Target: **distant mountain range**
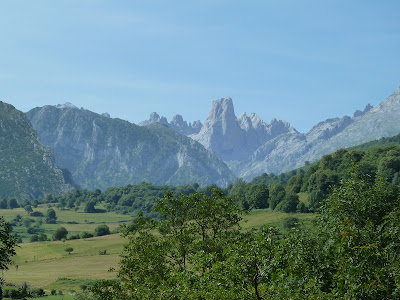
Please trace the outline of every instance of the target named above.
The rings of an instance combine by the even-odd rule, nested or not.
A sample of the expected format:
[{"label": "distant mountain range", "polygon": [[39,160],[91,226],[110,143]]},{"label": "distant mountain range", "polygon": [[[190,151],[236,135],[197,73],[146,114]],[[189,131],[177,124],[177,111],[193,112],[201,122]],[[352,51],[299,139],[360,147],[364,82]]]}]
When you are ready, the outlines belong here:
[{"label": "distant mountain range", "polygon": [[121,186],[129,184],[135,184],[145,181],[160,185],[166,184],[179,185],[196,182],[202,185],[215,184],[223,186],[235,180],[235,176],[216,154],[207,150],[199,143],[161,124],[154,124],[143,127],[118,119],[111,118],[107,115],[102,115],[67,104],[68,105],[38,107],[33,109],[26,114],[39,135],[43,144],[52,150],[60,167],[69,169],[74,179],[81,187],[89,189],[99,188],[104,189],[111,186]]},{"label": "distant mountain range", "polygon": [[235,116],[233,105],[231,97],[214,101],[209,116],[198,133],[187,135],[203,144],[207,149],[215,151],[230,167],[237,177],[241,177],[248,180],[263,173],[273,173],[278,174],[302,166],[307,161],[314,161],[320,159],[323,155],[331,153],[338,149],[349,147],[384,137],[394,136],[400,132],[400,87],[391,96],[374,108],[369,103],[363,111],[357,110],[352,117],[346,116],[339,118],[328,119],[316,125],[307,133],[300,133],[287,122],[274,119],[268,124],[263,121],[254,113],[248,116],[244,113],[239,116]]},{"label": "distant mountain range", "polygon": [[232,99],[228,97],[213,101],[209,115],[203,125],[199,120],[189,124],[179,115],[174,116],[171,122],[153,112],[148,120],[141,122],[139,126],[123,120],[111,118],[108,114],[99,114],[83,109],[79,109],[70,103],[54,106],[37,107],[24,114],[7,104],[1,102],[0,121],[1,138],[0,151],[2,166],[0,170],[0,196],[14,196],[31,198],[50,193],[60,193],[72,188],[74,182],[82,188],[93,189],[139,183],[145,181],[160,185],[164,184],[179,185],[196,182],[202,185],[216,184],[223,187],[240,177],[249,180],[263,173],[281,173],[304,165],[306,161],[312,162],[340,148],[346,148],[384,137],[400,134],[400,88],[375,108],[368,104],[363,111],[356,111],[352,117],[347,116],[325,120],[316,125],[307,133],[300,133],[287,122],[274,119],[267,124],[255,113],[236,116]]}]

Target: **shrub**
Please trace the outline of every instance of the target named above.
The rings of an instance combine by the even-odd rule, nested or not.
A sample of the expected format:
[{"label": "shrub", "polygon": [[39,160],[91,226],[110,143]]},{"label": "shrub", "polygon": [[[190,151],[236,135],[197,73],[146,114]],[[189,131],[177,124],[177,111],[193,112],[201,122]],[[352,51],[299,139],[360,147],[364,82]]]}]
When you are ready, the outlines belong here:
[{"label": "shrub", "polygon": [[89,233],[85,231],[84,231],[80,233],[80,237],[83,239],[88,238],[90,238],[94,236],[92,233]]},{"label": "shrub", "polygon": [[96,236],[100,236],[109,235],[110,234],[110,230],[108,226],[106,225],[100,225],[95,228],[95,234]]}]

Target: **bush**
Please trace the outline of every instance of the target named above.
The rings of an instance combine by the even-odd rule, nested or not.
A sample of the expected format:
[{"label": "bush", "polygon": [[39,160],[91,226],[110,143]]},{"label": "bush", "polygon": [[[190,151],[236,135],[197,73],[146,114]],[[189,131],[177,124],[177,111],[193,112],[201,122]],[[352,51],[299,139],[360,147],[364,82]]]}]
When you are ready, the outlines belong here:
[{"label": "bush", "polygon": [[32,242],[38,242],[39,238],[38,235],[35,234],[31,236],[29,241]]},{"label": "bush", "polygon": [[80,238],[82,237],[78,234],[76,234],[71,236],[70,235],[69,240],[81,239]]},{"label": "bush", "polygon": [[95,234],[96,236],[100,236],[109,235],[110,234],[110,230],[108,226],[106,225],[100,225],[95,228]]},{"label": "bush", "polygon": [[84,231],[80,233],[80,237],[83,239],[88,238],[90,238],[94,236],[92,233],[89,233],[85,231]]},{"label": "bush", "polygon": [[36,233],[36,229],[32,227],[30,227],[27,229],[27,233],[30,234],[35,234]]},{"label": "bush", "polygon": [[287,217],[289,218],[285,218],[283,223],[283,227],[286,228],[292,228],[296,227],[299,223],[299,219],[295,217]]},{"label": "bush", "polygon": [[44,214],[41,212],[39,211],[35,211],[31,213],[30,216],[37,217],[44,217]]}]

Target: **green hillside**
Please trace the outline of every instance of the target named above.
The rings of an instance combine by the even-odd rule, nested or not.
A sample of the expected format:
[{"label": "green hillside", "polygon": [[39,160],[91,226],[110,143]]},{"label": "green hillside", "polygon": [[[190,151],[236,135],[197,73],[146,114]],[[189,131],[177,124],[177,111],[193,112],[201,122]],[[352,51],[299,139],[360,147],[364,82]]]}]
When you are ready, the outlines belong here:
[{"label": "green hillside", "polygon": [[56,167],[53,155],[48,149],[42,146],[37,135],[26,116],[11,105],[0,101],[0,197],[15,198],[19,200],[26,199],[31,199],[44,196],[49,193],[56,194],[61,194],[73,188],[68,181],[68,172]]}]

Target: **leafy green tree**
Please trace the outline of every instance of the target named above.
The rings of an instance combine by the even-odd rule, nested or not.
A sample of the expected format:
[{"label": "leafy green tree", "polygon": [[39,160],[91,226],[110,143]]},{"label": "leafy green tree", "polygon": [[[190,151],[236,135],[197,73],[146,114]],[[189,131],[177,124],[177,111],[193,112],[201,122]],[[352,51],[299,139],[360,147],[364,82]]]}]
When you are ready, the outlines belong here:
[{"label": "leafy green tree", "polygon": [[16,199],[14,198],[12,198],[8,200],[8,208],[11,209],[18,208],[20,207]]},{"label": "leafy green tree", "polygon": [[[178,198],[168,191],[163,198],[158,200],[153,209],[159,213],[161,220],[147,219],[140,213],[133,224],[123,227],[123,234],[129,241],[123,252],[117,281],[108,281],[97,284],[91,290],[98,299],[117,299],[129,294],[132,299],[169,299],[176,298],[183,299],[191,292],[193,299],[205,298],[200,296],[206,292],[203,288],[212,269],[218,265],[223,260],[227,238],[233,236],[238,233],[240,217],[240,210],[233,205],[231,198],[225,196],[221,191],[214,189],[211,195],[196,193],[189,195],[181,194]],[[160,234],[153,233],[156,228]],[[212,295],[209,290],[208,295]]]},{"label": "leafy green tree", "polygon": [[12,264],[12,262],[11,258],[16,254],[15,250],[16,244],[16,239],[11,235],[10,228],[9,224],[6,222],[2,216],[0,216],[0,270],[8,270],[8,265]]},{"label": "leafy green tree", "polygon": [[65,239],[67,237],[68,233],[67,229],[63,227],[59,227],[53,234],[53,238],[56,242],[58,240]]},{"label": "leafy green tree", "polygon": [[269,191],[266,185],[262,184],[252,184],[254,185],[249,185],[246,194],[246,198],[247,198],[249,202],[251,207],[258,209],[267,208],[269,207],[269,201],[268,203],[269,195]]},{"label": "leafy green tree", "polygon": [[246,182],[241,178],[239,178],[232,187],[229,194],[233,200],[236,205],[240,205],[246,209],[250,208],[250,204],[246,197],[246,189],[247,191]]},{"label": "leafy green tree", "polygon": [[84,211],[86,213],[94,213],[96,211],[95,206],[95,202],[93,201],[88,201],[85,206]]},{"label": "leafy green tree", "polygon": [[29,216],[33,211],[33,210],[31,206],[32,205],[26,205],[24,208],[24,209],[28,214]]},{"label": "leafy green tree", "polygon": [[64,250],[70,255],[73,251],[74,249],[71,247],[69,247]]},{"label": "leafy green tree", "polygon": [[287,193],[289,194],[286,194],[283,201],[279,203],[276,209],[283,211],[287,213],[291,213],[296,212],[298,204],[299,204],[299,198],[297,194],[291,193]]},{"label": "leafy green tree", "polygon": [[0,209],[6,209],[8,208],[8,204],[7,199],[3,198],[0,202]]},{"label": "leafy green tree", "polygon": [[45,218],[46,216],[45,222],[48,224],[56,224],[57,222],[57,218],[56,213],[53,208],[52,210],[51,208],[47,210],[46,214]]},{"label": "leafy green tree", "polygon": [[106,225],[100,225],[95,228],[95,234],[96,236],[100,236],[109,235],[110,234],[110,230],[108,226]]},{"label": "leafy green tree", "polygon": [[269,190],[269,206],[271,209],[275,209],[278,204],[282,201],[284,200],[286,193],[284,188],[283,185],[279,184],[275,184],[271,186]]}]

